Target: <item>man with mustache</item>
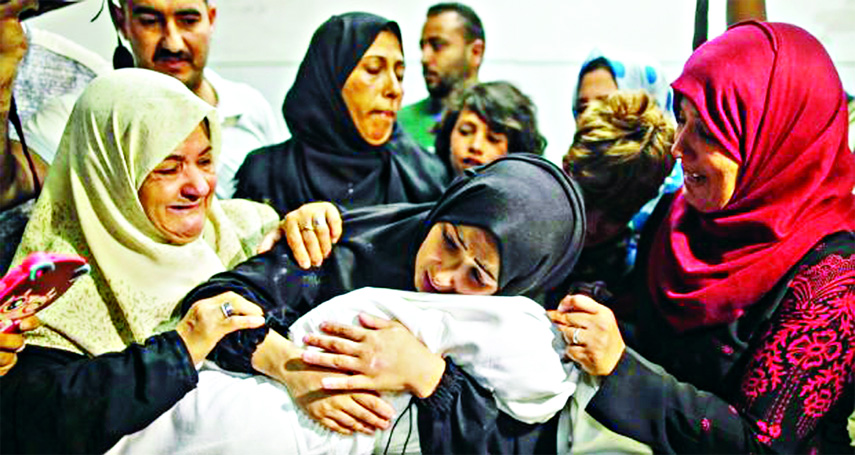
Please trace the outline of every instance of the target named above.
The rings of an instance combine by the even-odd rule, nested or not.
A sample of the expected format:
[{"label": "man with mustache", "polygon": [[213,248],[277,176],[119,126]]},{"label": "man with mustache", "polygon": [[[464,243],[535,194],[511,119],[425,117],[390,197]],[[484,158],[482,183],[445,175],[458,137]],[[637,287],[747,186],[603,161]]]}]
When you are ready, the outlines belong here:
[{"label": "man with mustache", "polygon": [[[275,116],[269,104],[258,91],[245,84],[225,80],[211,70],[205,68],[217,13],[216,7],[207,0],[118,0],[119,4],[109,2],[112,19],[119,32],[131,45],[135,66],[160,72],[177,78],[201,98],[217,108],[222,125],[223,149],[217,169],[218,179],[216,193],[221,199],[230,198],[234,191],[234,175],[248,153],[256,148],[283,141],[285,137],[284,123],[279,116]],[[25,134],[29,144],[46,163],[52,162],[77,93],[48,102],[25,126]]]},{"label": "man with mustache", "polygon": [[423,73],[429,96],[421,101],[402,108],[398,114],[398,119],[405,130],[413,136],[422,148],[434,153],[434,127],[439,121],[450,97],[454,92],[478,83],[478,71],[481,65],[485,48],[485,37],[481,20],[471,8],[459,3],[440,3],[429,8],[420,41]]}]

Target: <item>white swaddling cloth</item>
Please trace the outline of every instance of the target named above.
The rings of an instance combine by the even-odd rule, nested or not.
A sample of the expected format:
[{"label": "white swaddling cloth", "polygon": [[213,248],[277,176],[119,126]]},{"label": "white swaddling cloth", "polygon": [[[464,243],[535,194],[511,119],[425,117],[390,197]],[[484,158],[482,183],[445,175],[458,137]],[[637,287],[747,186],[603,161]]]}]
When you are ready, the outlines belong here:
[{"label": "white swaddling cloth", "polygon": [[363,288],[332,299],[298,319],[290,328],[289,338],[301,347],[303,335],[320,332],[318,326],[325,321],[359,325],[357,315],[361,313],[400,321],[433,352],[449,357],[493,393],[500,410],[525,423],[545,422],[563,407],[576,388],[579,372],[572,363],[562,363],[565,342],[561,334],[548,319],[542,306],[525,297],[480,296],[424,293],[376,288]]},{"label": "white swaddling cloth", "polygon": [[[498,408],[519,420],[530,423],[546,421],[562,409],[575,390],[579,372],[572,364],[562,363],[563,337],[551,324],[541,306],[526,297],[467,296],[421,293],[373,288],[364,288],[335,298],[317,307],[292,325],[289,338],[301,346],[304,334],[319,332],[319,324],[325,320],[358,325],[357,317],[360,312],[401,321],[432,351],[448,356],[482,385],[493,392]],[[198,386],[168,411],[145,429],[123,438],[109,453],[134,454],[164,453],[179,454],[277,453],[348,454],[372,453],[378,446],[381,451],[389,437],[396,448],[407,436],[407,425],[403,424],[391,436],[386,432],[377,432],[373,437],[362,434],[344,436],[325,429],[300,410],[282,385],[267,377],[228,372],[207,365],[201,372]],[[384,395],[401,415],[410,398],[408,393]],[[418,451],[418,437],[414,433],[406,446],[407,452]]]}]

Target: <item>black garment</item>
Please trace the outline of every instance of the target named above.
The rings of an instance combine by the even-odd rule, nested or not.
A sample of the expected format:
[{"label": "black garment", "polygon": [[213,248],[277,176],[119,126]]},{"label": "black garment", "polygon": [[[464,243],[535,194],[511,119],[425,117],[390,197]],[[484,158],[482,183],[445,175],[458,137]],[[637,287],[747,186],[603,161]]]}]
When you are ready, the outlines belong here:
[{"label": "black garment", "polygon": [[[548,292],[546,298],[546,307],[552,309],[556,308],[562,299],[570,292],[579,292],[590,295],[586,290],[592,286],[596,286],[603,291],[595,298],[598,302],[608,306],[619,320],[632,320],[631,302],[626,302],[631,298],[632,290],[630,275],[632,268],[627,262],[628,249],[633,233],[627,228],[623,233],[608,241],[592,246],[585,247],[582,251],[575,267],[570,275],[557,287]],[[605,299],[603,294],[608,295]]]},{"label": "black garment", "polygon": [[238,171],[235,196],[269,203],[283,215],[305,203],[320,200],[332,201],[347,209],[365,206],[401,202],[427,202],[436,200],[451,177],[439,159],[423,151],[396,123],[390,141],[380,146],[371,146],[360,135],[354,124],[341,93],[346,80],[381,31],[389,30],[401,38],[398,26],[395,22],[367,13],[349,13],[332,17],[317,29],[283,105],[283,113],[292,136],[288,141],[252,152]]},{"label": "black garment", "polygon": [[0,275],[5,274],[8,270],[21,239],[25,228],[33,209],[36,199],[31,199],[0,212]]},{"label": "black garment", "polygon": [[198,376],[185,345],[176,332],[172,331],[149,338],[144,345],[133,344],[121,352],[105,354],[92,358],[57,349],[29,346],[19,354],[16,366],[0,380],[0,431],[0,453],[103,453],[118,442],[120,438],[144,428],[171,407],[196,386]]},{"label": "black garment", "polygon": [[[269,327],[285,335],[291,323],[323,301],[351,290],[366,286],[413,290],[413,269],[415,255],[430,227],[439,220],[478,226],[493,234],[500,250],[499,295],[532,295],[564,277],[573,267],[584,240],[584,211],[580,190],[562,171],[542,158],[524,154],[515,154],[472,171],[456,180],[436,204],[402,204],[353,210],[344,215],[344,236],[320,268],[307,271],[300,270],[291,257],[288,246],[281,242],[272,250],[238,265],[234,270],[218,274],[192,291],[181,304],[185,312],[196,301],[228,291],[233,291],[260,305],[268,322],[265,328],[240,331],[223,338],[212,354],[212,358],[225,368],[241,371],[253,371],[249,359]],[[490,393],[450,361],[437,393],[417,404],[420,408],[419,429],[424,453],[489,451],[526,453],[554,451],[554,440],[540,438],[540,434],[555,426],[557,418],[547,425],[525,425],[499,413]],[[445,437],[452,428],[460,434],[451,440]]]}]

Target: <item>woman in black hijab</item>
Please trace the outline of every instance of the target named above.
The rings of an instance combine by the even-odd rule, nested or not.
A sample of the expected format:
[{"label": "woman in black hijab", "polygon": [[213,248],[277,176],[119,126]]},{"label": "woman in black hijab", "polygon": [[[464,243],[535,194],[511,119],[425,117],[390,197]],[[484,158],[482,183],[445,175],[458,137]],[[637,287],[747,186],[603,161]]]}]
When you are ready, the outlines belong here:
[{"label": "woman in black hijab", "polygon": [[[315,380],[315,389],[294,383],[294,364],[300,364],[300,351],[284,338],[291,323],[325,300],[364,286],[423,291],[533,296],[554,285],[570,272],[584,243],[584,211],[580,190],[562,171],[544,159],[528,154],[515,154],[471,171],[456,180],[435,204],[399,204],[353,210],[344,214],[345,234],[321,267],[305,271],[296,265],[285,242],[280,242],[275,248],[209,280],[192,291],[182,303],[185,311],[197,300],[232,291],[263,307],[268,323],[262,329],[241,331],[220,343],[211,358],[229,370],[262,373],[284,382],[310,415],[335,430],[362,429],[390,417],[371,410],[369,394],[328,393],[320,389],[320,379]],[[434,383],[413,392],[420,408],[420,429],[435,428],[436,420],[461,400],[477,399],[484,402],[478,409],[495,409],[491,395],[451,362],[427,351],[429,357],[405,359],[423,365],[440,365]],[[355,395],[360,409],[350,409],[331,417],[313,408],[302,396],[348,397]],[[490,254],[480,254],[492,243],[498,262],[490,265]],[[474,252],[475,257],[457,261],[459,252]],[[480,242],[466,231],[481,232],[486,242]],[[437,255],[453,258],[448,262],[436,261]],[[337,420],[332,426],[323,419]],[[447,281],[443,274],[454,276]],[[279,370],[268,365],[279,365]]]},{"label": "woman in black hijab", "polygon": [[251,153],[238,171],[235,197],[267,202],[283,214],[311,201],[332,201],[346,209],[388,203],[434,201],[440,196],[450,177],[437,158],[422,151],[397,123],[396,119],[403,93],[401,84],[404,68],[400,31],[397,23],[372,14],[354,12],[332,17],[316,30],[293,85],[285,98],[283,114],[293,137],[284,143],[263,148]]}]

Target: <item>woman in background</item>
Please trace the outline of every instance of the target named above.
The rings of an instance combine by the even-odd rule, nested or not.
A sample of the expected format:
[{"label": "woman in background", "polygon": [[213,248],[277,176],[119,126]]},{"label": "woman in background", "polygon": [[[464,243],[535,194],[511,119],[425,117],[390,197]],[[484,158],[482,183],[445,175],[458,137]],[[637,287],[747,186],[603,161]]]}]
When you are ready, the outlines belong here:
[{"label": "woman in background", "polygon": [[403,94],[404,63],[398,24],[373,14],[353,12],[331,17],[316,30],[293,85],[286,96],[282,109],[286,122],[293,137],[285,142],[252,152],[238,171],[235,197],[267,202],[283,215],[308,202],[331,201],[345,209],[398,202],[423,202],[437,200],[450,178],[435,156],[424,153],[398,125],[396,119]]}]

